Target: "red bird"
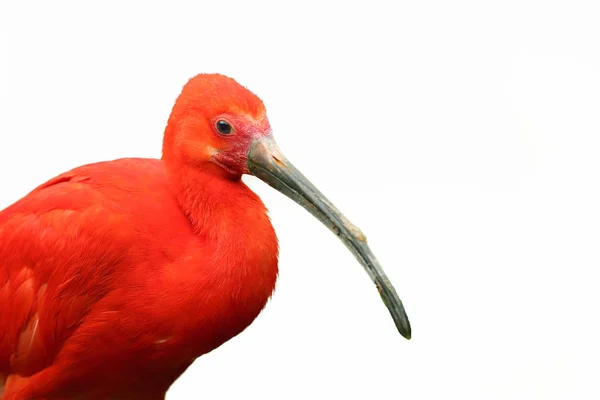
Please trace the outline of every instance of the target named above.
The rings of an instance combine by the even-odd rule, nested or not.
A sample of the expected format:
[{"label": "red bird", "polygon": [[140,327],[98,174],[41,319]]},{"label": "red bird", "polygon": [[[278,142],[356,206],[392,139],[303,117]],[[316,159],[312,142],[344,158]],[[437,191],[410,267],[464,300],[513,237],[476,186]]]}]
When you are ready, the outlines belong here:
[{"label": "red bird", "polygon": [[241,180],[242,174],[253,174],[304,207],[329,228],[347,245],[364,267],[376,285],[401,334],[410,339],[410,326],[399,297],[368,247],[364,236],[281,154],[273,138],[262,100],[230,78],[216,74],[200,74],[191,79],[184,87],[173,108],[164,135],[162,159],[129,158],[81,166],[48,181],[0,213],[0,400],[58,399],[163,399],[169,387],[197,357],[209,352],[243,331],[258,316],[274,290],[278,271],[278,240],[262,202]]}]

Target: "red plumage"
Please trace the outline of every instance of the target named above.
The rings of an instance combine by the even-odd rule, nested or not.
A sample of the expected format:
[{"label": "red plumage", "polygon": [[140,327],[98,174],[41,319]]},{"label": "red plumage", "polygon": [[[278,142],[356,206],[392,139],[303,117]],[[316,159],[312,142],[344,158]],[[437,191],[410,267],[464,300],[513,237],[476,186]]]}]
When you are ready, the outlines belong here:
[{"label": "red plumage", "polygon": [[[210,138],[201,118],[180,116],[170,121],[163,158],[168,161],[147,159],[124,159],[83,166],[52,179],[0,213],[0,378],[5,387],[4,400],[39,398],[76,398],[97,399],[112,398],[145,399],[162,398],[171,383],[199,356],[217,347],[246,328],[261,311],[273,291],[277,274],[277,241],[263,202],[235,176],[226,176],[201,156],[197,147],[190,149],[198,156],[192,168],[183,159],[180,152],[168,146],[176,136],[177,123],[197,122],[188,139],[216,143],[219,137]],[[187,97],[200,97],[201,113],[242,111],[264,113],[260,100],[227,78],[219,76],[199,76],[186,87],[174,110],[174,116]],[[206,96],[207,87],[222,85],[213,95]],[[230,95],[226,103],[220,102],[223,90]]]}]

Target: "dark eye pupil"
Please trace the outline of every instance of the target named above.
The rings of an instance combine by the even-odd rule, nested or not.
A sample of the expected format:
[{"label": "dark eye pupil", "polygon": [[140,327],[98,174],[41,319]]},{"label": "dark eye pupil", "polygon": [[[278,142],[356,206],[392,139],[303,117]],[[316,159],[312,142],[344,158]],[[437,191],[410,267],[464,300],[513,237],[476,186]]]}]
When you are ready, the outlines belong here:
[{"label": "dark eye pupil", "polygon": [[219,120],[216,125],[219,132],[223,134],[229,134],[231,131],[232,130],[231,125],[227,122],[223,120]]}]

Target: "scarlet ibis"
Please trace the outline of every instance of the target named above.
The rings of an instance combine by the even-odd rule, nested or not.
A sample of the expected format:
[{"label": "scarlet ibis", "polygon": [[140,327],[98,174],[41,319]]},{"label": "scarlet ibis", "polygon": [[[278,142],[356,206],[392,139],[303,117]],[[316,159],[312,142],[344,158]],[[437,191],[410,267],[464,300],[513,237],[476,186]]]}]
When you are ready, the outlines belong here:
[{"label": "scarlet ibis", "polygon": [[262,201],[241,181],[242,174],[253,174],[304,207],[337,235],[360,262],[374,282],[400,333],[410,339],[411,329],[401,301],[367,244],[365,236],[340,213],[284,156],[275,143],[262,100],[231,78],[218,74],[199,74],[188,81],[175,103],[164,132],[162,159],[127,158],[81,166],[51,179],[0,212],[0,397],[4,400],[31,399],[164,399],[166,391],[194,360],[239,334],[257,317],[274,291],[278,270],[278,242]]}]

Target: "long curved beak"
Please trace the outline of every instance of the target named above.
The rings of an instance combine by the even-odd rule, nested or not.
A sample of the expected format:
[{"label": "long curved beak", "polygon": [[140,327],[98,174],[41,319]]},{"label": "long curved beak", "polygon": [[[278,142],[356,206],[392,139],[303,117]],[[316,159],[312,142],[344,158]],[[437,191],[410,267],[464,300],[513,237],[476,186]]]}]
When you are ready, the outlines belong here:
[{"label": "long curved beak", "polygon": [[362,265],[376,286],[382,299],[390,313],[400,334],[408,340],[411,336],[411,327],[402,303],[393,286],[367,244],[366,238],[360,230],[347,220],[341,212],[305,177],[283,156],[272,136],[270,135],[255,140],[251,145],[248,155],[248,169],[252,174],[301,205],[339,237],[346,246],[355,256]]}]

